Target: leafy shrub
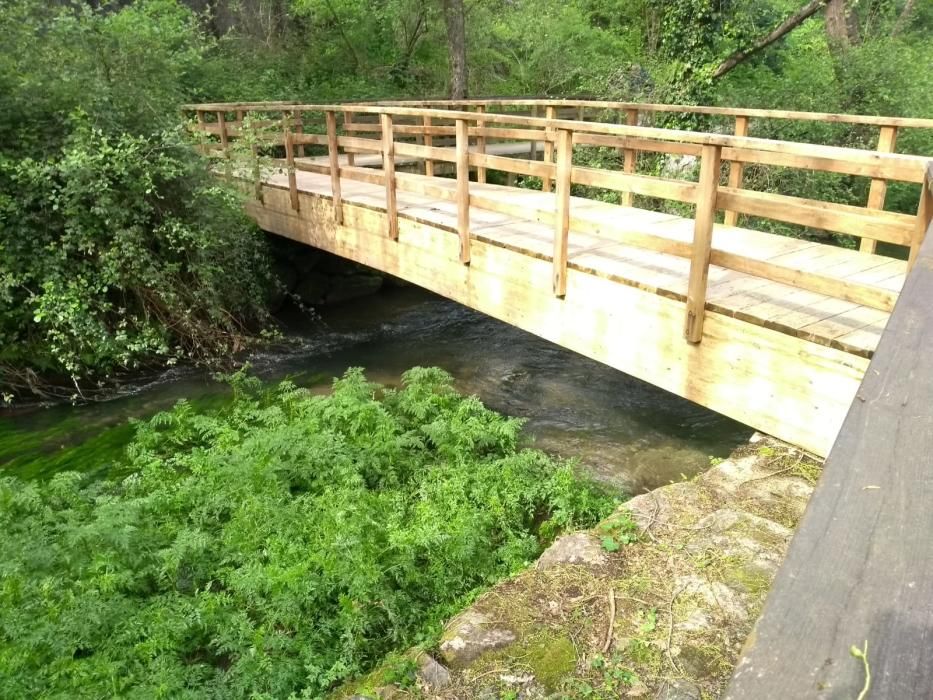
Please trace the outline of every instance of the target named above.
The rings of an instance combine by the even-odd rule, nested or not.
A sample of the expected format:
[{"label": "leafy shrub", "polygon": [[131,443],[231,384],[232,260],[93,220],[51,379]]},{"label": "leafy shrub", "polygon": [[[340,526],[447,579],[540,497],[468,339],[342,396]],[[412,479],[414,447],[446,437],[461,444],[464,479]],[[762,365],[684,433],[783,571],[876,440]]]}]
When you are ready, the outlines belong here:
[{"label": "leafy shrub", "polygon": [[244,323],[264,318],[265,245],[254,225],[247,220],[236,197],[219,186],[190,147],[171,132],[154,136],[106,135],[78,115],[72,135],[59,156],[45,160],[0,158],[0,321],[0,380],[23,392],[31,388],[24,368],[46,375],[64,375],[69,385],[153,360],[204,359],[238,350],[245,335]]},{"label": "leafy shrub", "polygon": [[260,234],[241,212],[241,202],[215,179],[178,130],[178,108],[210,42],[201,32],[196,15],[173,0],[142,0],[121,9],[72,4],[52,9],[36,0],[12,0],[0,13],[0,167],[0,392],[66,396],[94,391],[115,373],[182,358],[210,360],[235,353],[263,323],[268,267]]},{"label": "leafy shrub", "polygon": [[60,474],[47,483],[0,480],[0,659],[0,697],[319,697],[335,684],[376,664],[386,653],[432,637],[440,621],[460,608],[475,592],[526,564],[560,529],[593,523],[611,507],[610,499],[574,476],[569,465],[517,446],[521,423],[487,410],[476,398],[457,395],[443,370],[415,368],[405,375],[398,391],[368,383],[360,370],[350,370],[327,397],[314,397],[286,383],[271,391],[261,391],[256,380],[236,376],[233,404],[214,414],[200,414],[184,403],[142,425],[127,454],[134,474],[120,482],[89,483],[75,473]]}]

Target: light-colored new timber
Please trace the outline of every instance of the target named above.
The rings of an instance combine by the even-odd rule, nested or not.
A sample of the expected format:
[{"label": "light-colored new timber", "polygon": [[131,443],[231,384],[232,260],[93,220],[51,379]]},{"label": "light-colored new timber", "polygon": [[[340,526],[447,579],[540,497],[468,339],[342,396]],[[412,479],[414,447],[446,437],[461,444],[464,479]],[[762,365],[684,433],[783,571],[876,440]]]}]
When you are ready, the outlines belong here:
[{"label": "light-colored new timber", "polygon": [[683,342],[683,302],[568,267],[566,297],[561,300],[552,294],[552,262],[473,238],[470,266],[459,264],[460,243],[452,231],[408,219],[400,203],[399,241],[388,240],[384,210],[352,204],[347,191],[344,226],[334,223],[327,195],[302,194],[301,214],[291,211],[285,188],[266,185],[263,202],[251,201],[247,209],[263,228],[400,277],[770,433],[824,455],[836,433],[867,364],[866,359],[714,312],[706,313],[703,342],[697,345]]},{"label": "light-colored new timber", "polygon": [[[878,149],[870,151],[747,137],[750,118],[797,118],[745,111],[699,112],[735,118],[735,134],[690,132],[639,125],[639,111],[666,111],[658,106],[559,100],[488,101],[439,103],[323,105],[198,105],[194,109],[208,156],[223,158],[224,174],[254,191],[248,209],[263,227],[414,282],[821,454],[827,449],[880,338],[933,216],[929,161],[893,152],[897,130],[910,127],[902,121],[852,121],[879,126]],[[804,169],[871,179],[871,191],[864,207],[742,188],[743,165]],[[661,175],[634,173],[637,153],[646,151],[698,158],[699,178],[677,168]],[[884,211],[887,182],[922,183],[916,214]],[[740,213],[750,227],[766,219],[804,226],[813,240],[789,238],[736,226]],[[623,163],[573,165],[574,145],[617,148]],[[863,239],[860,252],[816,242],[828,231]],[[256,158],[242,163],[229,159],[230,141],[249,136]],[[876,255],[872,242],[880,240],[910,249],[908,262]],[[660,198],[696,207],[692,216],[677,216],[678,206],[651,211]],[[516,175],[541,179],[541,188],[516,187]],[[325,133],[300,122],[301,116],[324,120]],[[305,146],[326,147],[326,156],[302,157]],[[730,163],[728,186],[720,186],[721,161]],[[486,183],[488,171],[506,179],[507,186]],[[633,207],[635,194],[645,198],[645,209]],[[263,125],[264,132],[251,134],[246,125]],[[342,135],[337,132],[337,114],[343,114]]]}]

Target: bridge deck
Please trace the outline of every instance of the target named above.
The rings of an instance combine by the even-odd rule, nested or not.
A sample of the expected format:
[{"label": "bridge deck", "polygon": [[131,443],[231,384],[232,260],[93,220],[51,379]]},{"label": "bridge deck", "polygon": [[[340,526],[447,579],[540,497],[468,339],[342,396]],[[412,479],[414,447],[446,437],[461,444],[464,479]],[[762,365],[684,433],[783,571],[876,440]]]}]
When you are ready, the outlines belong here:
[{"label": "bridge deck", "polygon": [[[890,314],[841,299],[712,265],[709,272],[708,309],[742,320],[866,358],[872,355]],[[677,300],[686,300],[690,260],[621,243],[626,229],[687,243],[693,238],[693,220],[673,215],[575,197],[571,199],[572,218],[583,219],[599,228],[599,233],[572,230],[569,240],[568,267]],[[838,279],[866,284],[897,292],[903,285],[907,263],[892,258],[751,230],[716,224],[713,237],[713,249],[785,266],[789,269],[815,272]],[[470,206],[471,237],[539,259],[551,260],[554,242],[554,226],[538,221],[536,214],[554,211],[553,193],[474,182],[470,185],[471,193],[522,207],[528,215],[520,217]],[[398,216],[456,233],[457,204],[400,190],[397,194]],[[382,185],[343,180],[341,186],[343,202],[385,212],[386,193]],[[297,172],[299,191],[327,198],[331,198],[331,176],[307,172]],[[399,173],[397,177],[423,180],[454,190],[456,180]],[[268,185],[288,188],[287,176],[283,172],[266,177]]]}]

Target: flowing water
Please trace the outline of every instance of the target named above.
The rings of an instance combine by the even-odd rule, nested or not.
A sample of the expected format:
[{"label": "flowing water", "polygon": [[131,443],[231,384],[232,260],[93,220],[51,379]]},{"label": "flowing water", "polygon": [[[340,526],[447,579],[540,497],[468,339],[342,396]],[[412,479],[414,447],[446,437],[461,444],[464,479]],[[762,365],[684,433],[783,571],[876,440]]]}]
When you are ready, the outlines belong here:
[{"label": "flowing water", "polygon": [[[615,370],[447,300],[414,288],[401,288],[327,309],[320,319],[288,318],[288,334],[301,341],[285,350],[260,354],[250,359],[256,374],[270,381],[290,376],[299,384],[323,391],[350,366],[365,367],[370,380],[396,385],[402,372],[413,365],[440,366],[454,375],[459,390],[478,395],[489,407],[527,420],[528,443],[562,456],[579,458],[581,467],[596,477],[634,494],[699,472],[708,466],[711,457],[723,457],[751,435],[751,429]],[[227,389],[205,373],[188,369],[168,372],[157,381],[124,396],[96,404],[12,411],[0,418],[0,468],[23,477],[46,477],[65,468],[105,475],[119,463],[123,448],[133,435],[132,418],[142,418],[168,408],[183,396],[205,406],[222,402]]]}]

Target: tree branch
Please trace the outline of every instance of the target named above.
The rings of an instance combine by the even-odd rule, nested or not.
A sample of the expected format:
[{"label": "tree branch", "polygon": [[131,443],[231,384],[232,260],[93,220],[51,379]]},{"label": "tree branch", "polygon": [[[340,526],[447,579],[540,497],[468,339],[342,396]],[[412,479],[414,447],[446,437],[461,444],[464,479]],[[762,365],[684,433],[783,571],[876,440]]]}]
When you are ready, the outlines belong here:
[{"label": "tree branch", "polygon": [[757,39],[748,47],[735,52],[720,63],[713,74],[713,78],[720,78],[750,57],[778,40],[800,25],[807,19],[818,11],[826,4],[827,0],[812,0],[801,9],[786,19],[777,27],[766,35]]}]

